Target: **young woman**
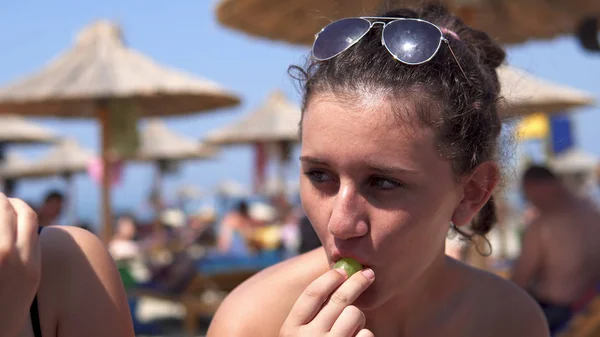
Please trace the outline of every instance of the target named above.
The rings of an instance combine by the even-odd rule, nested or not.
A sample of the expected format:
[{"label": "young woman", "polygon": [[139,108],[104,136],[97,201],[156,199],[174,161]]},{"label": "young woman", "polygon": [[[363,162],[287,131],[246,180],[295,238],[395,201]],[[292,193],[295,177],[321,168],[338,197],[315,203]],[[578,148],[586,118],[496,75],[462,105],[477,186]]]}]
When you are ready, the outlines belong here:
[{"label": "young woman", "polygon": [[114,264],[101,242],[90,232],[74,227],[53,226],[46,228],[38,236],[38,224],[35,212],[22,201],[8,198],[0,193],[0,335],[10,337],[74,337],[78,336],[101,337],[109,336],[122,337],[134,337],[128,306],[122,284]]},{"label": "young woman", "polygon": [[[485,272],[473,269],[444,255],[444,244],[449,227],[462,228],[469,223],[475,235],[485,235],[494,223],[491,193],[500,178],[495,156],[501,124],[498,114],[500,87],[496,71],[505,59],[505,52],[484,33],[470,28],[441,8],[431,6],[418,11],[397,10],[378,17],[350,18],[329,24],[317,36],[312,51],[312,59],[305,70],[298,68],[304,91],[301,127],[301,194],[303,206],[322,243],[323,247],[265,270],[236,289],[221,306],[208,332],[209,337],[248,336],[333,336],[338,337],[433,336],[541,337],[549,335],[540,309],[525,293],[512,284]],[[332,270],[335,262],[344,257],[354,258],[365,268],[349,278],[343,270]]]}]

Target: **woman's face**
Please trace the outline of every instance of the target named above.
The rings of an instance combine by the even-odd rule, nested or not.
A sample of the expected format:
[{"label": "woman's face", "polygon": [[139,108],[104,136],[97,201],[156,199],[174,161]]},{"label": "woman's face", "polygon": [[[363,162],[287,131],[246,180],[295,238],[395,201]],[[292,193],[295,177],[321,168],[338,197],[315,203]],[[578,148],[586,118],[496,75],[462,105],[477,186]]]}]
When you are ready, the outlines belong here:
[{"label": "woman's face", "polygon": [[301,156],[302,176],[300,182],[302,204],[324,247],[331,266],[342,257],[352,257],[375,271],[376,281],[356,303],[365,308],[377,306],[397,295],[397,289],[407,289],[437,260],[443,258],[445,238],[454,213],[463,196],[463,190],[452,171],[451,163],[440,156],[432,131],[413,125],[402,125],[394,115],[390,103],[385,100],[374,102],[359,99],[351,102],[341,100],[332,95],[314,96],[304,113]]}]

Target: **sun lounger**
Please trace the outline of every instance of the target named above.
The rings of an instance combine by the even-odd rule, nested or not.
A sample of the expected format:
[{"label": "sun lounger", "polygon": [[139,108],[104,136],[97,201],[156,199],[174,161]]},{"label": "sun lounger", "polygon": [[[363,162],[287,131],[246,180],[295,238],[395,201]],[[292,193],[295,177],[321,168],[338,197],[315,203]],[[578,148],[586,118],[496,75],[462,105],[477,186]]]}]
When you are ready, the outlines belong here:
[{"label": "sun lounger", "polygon": [[600,295],[597,295],[586,307],[585,309],[576,314],[563,331],[556,336],[561,337],[600,337]]},{"label": "sun lounger", "polygon": [[168,289],[156,283],[148,283],[127,291],[130,297],[150,297],[180,303],[186,308],[184,323],[186,333],[192,336],[196,333],[198,328],[197,323],[198,318],[202,316],[211,316],[215,313],[225,296],[236,287],[259,271],[281,261],[281,255],[276,252],[266,252],[253,256],[208,255],[195,262],[196,269],[191,278],[186,281],[184,286]]}]

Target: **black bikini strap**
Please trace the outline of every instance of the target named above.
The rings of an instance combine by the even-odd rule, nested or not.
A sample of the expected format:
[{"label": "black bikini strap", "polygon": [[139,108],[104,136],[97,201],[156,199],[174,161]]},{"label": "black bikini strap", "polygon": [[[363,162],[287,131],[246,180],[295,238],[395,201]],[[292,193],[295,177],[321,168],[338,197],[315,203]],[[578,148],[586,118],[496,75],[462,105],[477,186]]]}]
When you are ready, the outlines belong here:
[{"label": "black bikini strap", "polygon": [[[37,293],[30,308],[30,313],[31,323],[35,337],[42,337],[38,308]],[[44,227],[39,227],[38,231],[38,235],[40,234],[43,228]]]},{"label": "black bikini strap", "polygon": [[40,322],[39,317],[37,298],[37,295],[34,299],[30,309],[31,323],[35,337],[42,337]]}]

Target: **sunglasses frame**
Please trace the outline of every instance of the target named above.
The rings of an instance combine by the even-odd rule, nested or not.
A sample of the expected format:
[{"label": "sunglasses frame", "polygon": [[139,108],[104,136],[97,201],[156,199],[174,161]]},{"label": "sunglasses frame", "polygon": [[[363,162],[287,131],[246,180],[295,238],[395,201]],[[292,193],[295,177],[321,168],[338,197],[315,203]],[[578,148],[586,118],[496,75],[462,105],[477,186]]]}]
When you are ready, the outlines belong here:
[{"label": "sunglasses frame", "polygon": [[[356,44],[366,35],[370,32],[374,25],[379,24],[383,25],[381,40],[381,44],[385,47],[389,54],[396,60],[404,64],[411,65],[418,65],[426,63],[432,60],[436,56],[440,49],[443,41],[447,45],[454,59],[468,83],[468,78],[451,47],[449,41],[444,36],[442,29],[436,25],[428,21],[416,18],[375,17],[355,17],[353,18],[345,18],[337,20],[325,26],[316,34],[311,53],[313,58],[319,61],[327,61],[341,54]],[[408,62],[399,58],[393,53],[385,42],[384,33],[387,26],[396,21],[415,21],[430,25],[434,27],[439,31],[440,37],[436,50],[428,59],[420,62]],[[369,23],[369,26],[364,33],[344,49],[332,56],[327,58],[319,58],[314,55],[314,46],[320,34],[329,26],[337,22],[351,19],[359,19]]]}]

